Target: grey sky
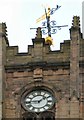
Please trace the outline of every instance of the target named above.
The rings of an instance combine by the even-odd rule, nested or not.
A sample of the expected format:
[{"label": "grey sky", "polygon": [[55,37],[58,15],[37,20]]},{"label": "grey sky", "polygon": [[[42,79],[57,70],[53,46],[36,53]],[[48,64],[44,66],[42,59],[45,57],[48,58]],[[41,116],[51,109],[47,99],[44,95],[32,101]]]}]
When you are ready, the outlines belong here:
[{"label": "grey sky", "polygon": [[[50,48],[52,48],[52,50],[57,49],[59,49],[60,43],[61,42],[63,42],[65,40],[70,39],[69,36],[69,28],[71,27],[72,21],[72,17],[75,15],[80,16],[81,26],[82,24],[82,1],[84,0],[0,0],[0,22],[6,22],[7,26],[8,33],[8,37],[10,45],[15,46],[13,45],[18,45],[19,47],[19,51],[27,51],[27,45],[32,44],[32,40],[30,39],[34,38],[36,33],[35,30],[30,30],[30,27],[36,27],[41,26],[41,22],[37,24],[36,21],[36,19],[40,17],[40,16],[44,14],[44,9],[43,5],[45,6],[56,7],[57,4],[62,6],[61,7],[61,8],[54,13],[51,17],[51,20],[56,20],[58,26],[59,25],[68,25],[68,27],[62,29],[57,31],[57,34],[53,35],[52,36],[54,45]],[[42,36],[45,37],[47,36]]]}]

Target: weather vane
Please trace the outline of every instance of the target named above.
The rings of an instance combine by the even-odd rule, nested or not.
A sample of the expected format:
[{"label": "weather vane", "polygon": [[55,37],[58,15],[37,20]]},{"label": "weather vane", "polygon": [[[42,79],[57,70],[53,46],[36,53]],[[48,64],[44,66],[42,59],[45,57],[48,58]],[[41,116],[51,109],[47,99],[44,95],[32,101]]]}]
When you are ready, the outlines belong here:
[{"label": "weather vane", "polygon": [[[51,41],[50,45],[51,43],[52,45],[52,41],[51,34],[55,34],[57,32],[57,28],[59,31],[62,27],[66,27],[69,25],[64,25],[58,26],[56,25],[56,21],[54,20],[50,21],[50,16],[54,14],[56,10],[57,10],[62,6],[56,5],[56,8],[51,8],[51,10],[49,6],[48,8],[48,12],[47,12],[45,7],[45,14],[41,16],[41,17],[36,20],[37,23],[46,18],[46,21],[42,22],[42,25],[41,30],[43,35],[44,35],[48,34],[48,38],[47,36],[45,40],[47,41],[49,39],[48,43],[50,41]],[[29,28],[32,29],[37,29],[35,28]]]}]

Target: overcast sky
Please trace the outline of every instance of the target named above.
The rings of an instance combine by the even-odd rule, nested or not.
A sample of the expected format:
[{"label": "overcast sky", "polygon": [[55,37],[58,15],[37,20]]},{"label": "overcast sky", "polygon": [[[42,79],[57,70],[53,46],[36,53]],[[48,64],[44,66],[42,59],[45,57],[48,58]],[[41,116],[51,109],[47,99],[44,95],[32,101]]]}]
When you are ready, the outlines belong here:
[{"label": "overcast sky", "polygon": [[[54,45],[51,48],[52,50],[59,49],[60,43],[60,42],[64,42],[62,41],[70,39],[69,28],[71,27],[72,23],[72,19],[74,15],[80,16],[81,29],[82,27],[82,1],[84,0],[0,0],[0,23],[2,22],[6,22],[7,26],[8,34],[9,43],[11,46],[15,46],[18,45],[19,47],[19,51],[22,52],[27,51],[27,45],[33,44],[32,43],[32,38],[34,38],[36,33],[36,31],[34,30],[30,30],[31,27],[37,27],[42,26],[42,21],[38,23],[36,23],[36,19],[38,18],[45,13],[43,5],[44,6],[46,6],[46,9],[49,5],[51,9],[52,8],[55,8],[57,4],[58,5],[62,6],[51,16],[51,20],[55,20],[58,26],[59,25],[68,25],[68,27],[64,28],[63,27],[60,31],[59,29],[56,34],[52,35]],[[42,36],[44,37],[48,36],[46,35],[47,36]],[[43,21],[45,21],[44,19]]]}]

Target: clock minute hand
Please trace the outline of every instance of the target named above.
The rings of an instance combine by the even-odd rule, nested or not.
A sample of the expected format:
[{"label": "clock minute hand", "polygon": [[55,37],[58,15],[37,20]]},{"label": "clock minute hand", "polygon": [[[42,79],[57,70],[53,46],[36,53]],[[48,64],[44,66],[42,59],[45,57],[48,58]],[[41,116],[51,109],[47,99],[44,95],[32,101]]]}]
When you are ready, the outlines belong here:
[{"label": "clock minute hand", "polygon": [[33,103],[40,103],[43,99],[44,101],[46,97],[42,97],[40,100],[36,100],[30,101]]},{"label": "clock minute hand", "polygon": [[39,102],[37,101],[26,101],[26,104],[34,103],[37,104]]},{"label": "clock minute hand", "polygon": [[38,103],[38,100],[34,100],[32,101],[30,102],[32,103]]},{"label": "clock minute hand", "polygon": [[38,99],[38,103],[40,103],[43,99],[44,101],[46,97],[42,97],[39,101]]}]

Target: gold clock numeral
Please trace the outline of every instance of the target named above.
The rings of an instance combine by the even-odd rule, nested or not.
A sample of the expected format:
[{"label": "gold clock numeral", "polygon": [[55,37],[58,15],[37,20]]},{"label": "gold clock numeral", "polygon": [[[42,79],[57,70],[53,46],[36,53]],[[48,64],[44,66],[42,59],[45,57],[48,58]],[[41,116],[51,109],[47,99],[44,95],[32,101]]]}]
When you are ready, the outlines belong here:
[{"label": "gold clock numeral", "polygon": [[36,92],[33,94],[36,96],[39,94]]},{"label": "gold clock numeral", "polygon": [[47,105],[43,107],[45,108],[44,109],[46,110],[50,107]]},{"label": "gold clock numeral", "polygon": [[52,99],[47,99],[48,102],[52,102]]},{"label": "gold clock numeral", "polygon": [[44,106],[43,108],[40,108],[40,112],[44,111],[45,110]]},{"label": "gold clock numeral", "polygon": [[31,95],[28,96],[31,100],[33,97],[32,93]]},{"label": "gold clock numeral", "polygon": [[49,94],[46,93],[44,96],[47,97],[49,97]]},{"label": "gold clock numeral", "polygon": [[46,104],[52,105],[52,101],[48,101],[48,103]]},{"label": "gold clock numeral", "polygon": [[30,98],[26,98],[25,103],[26,105],[31,103],[31,99]]},{"label": "gold clock numeral", "polygon": [[38,109],[35,108],[34,111],[37,112],[38,112]]},{"label": "gold clock numeral", "polygon": [[50,99],[52,102],[52,97],[51,96],[47,97],[48,102]]},{"label": "gold clock numeral", "polygon": [[32,99],[28,97],[27,97],[25,101],[30,101]]},{"label": "gold clock numeral", "polygon": [[31,94],[34,96],[40,95],[39,94],[39,92],[36,91]]},{"label": "gold clock numeral", "polygon": [[32,106],[28,109],[32,110],[34,108]]},{"label": "gold clock numeral", "polygon": [[41,95],[44,96],[45,94],[45,92],[41,91]]}]

